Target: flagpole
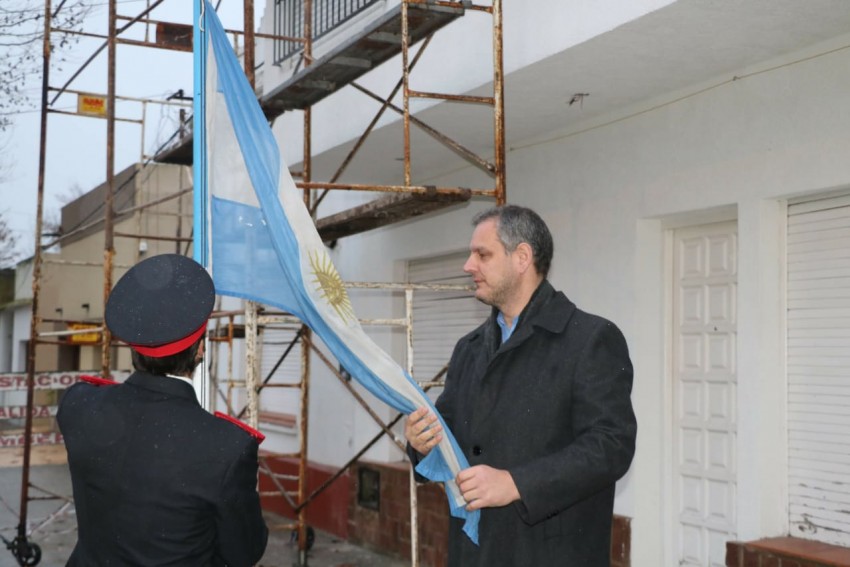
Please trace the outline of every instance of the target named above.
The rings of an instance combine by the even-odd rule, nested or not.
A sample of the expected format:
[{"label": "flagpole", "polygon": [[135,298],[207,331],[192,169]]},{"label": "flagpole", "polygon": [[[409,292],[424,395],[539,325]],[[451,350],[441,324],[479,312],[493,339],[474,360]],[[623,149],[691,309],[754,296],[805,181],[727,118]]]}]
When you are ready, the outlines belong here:
[{"label": "flagpole", "polygon": [[207,200],[207,174],[205,117],[206,113],[205,95],[206,73],[205,65],[207,44],[205,27],[203,23],[205,0],[194,0],[193,5],[193,51],[194,73],[193,112],[193,247],[194,259],[204,266],[208,266]]},{"label": "flagpole", "polygon": [[[204,16],[207,0],[194,0],[193,8],[193,127],[193,256],[196,261],[209,269],[209,244],[207,208],[208,198],[205,119],[206,113],[205,91],[206,83],[206,56],[207,46]],[[206,364],[199,364],[193,378],[197,398],[203,408],[210,410],[210,386]],[[204,351],[210,353],[208,341]]]}]

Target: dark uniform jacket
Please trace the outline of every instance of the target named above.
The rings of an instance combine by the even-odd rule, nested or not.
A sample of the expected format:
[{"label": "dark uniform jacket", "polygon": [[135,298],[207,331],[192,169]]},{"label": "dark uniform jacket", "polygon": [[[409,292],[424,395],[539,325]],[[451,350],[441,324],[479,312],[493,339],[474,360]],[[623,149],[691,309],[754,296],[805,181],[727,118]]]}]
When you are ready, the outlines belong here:
[{"label": "dark uniform jacket", "polygon": [[615,483],[629,468],[634,452],[636,422],[631,403],[632,367],[623,335],[611,322],[580,310],[544,280],[521,315],[513,335],[502,345],[495,310],[489,320],[458,342],[450,362],[445,389],[436,404],[472,466],[483,464],[510,471],[522,499],[506,507],[482,509],[478,547],[462,533],[462,519],[450,519],[449,563],[450,567],[607,567],[610,562],[610,539]]},{"label": "dark uniform jacket", "polygon": [[81,382],[66,390],[57,417],[68,453],[78,524],[78,542],[69,560],[69,566],[193,566],[228,565],[234,567],[253,565],[263,555],[268,535],[256,489],[258,465],[258,441],[240,427],[203,411],[190,384],[173,378],[136,372],[122,385],[97,386]]}]

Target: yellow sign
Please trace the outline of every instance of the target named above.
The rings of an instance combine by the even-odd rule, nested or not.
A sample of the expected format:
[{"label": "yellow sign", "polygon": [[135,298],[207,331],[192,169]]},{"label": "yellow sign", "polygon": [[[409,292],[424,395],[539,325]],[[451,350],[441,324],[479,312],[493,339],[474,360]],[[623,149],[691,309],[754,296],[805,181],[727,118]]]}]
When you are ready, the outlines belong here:
[{"label": "yellow sign", "polygon": [[107,101],[106,97],[89,94],[78,94],[78,113],[99,116],[106,116],[107,105]]},{"label": "yellow sign", "polygon": [[[101,332],[88,332],[86,333],[77,333],[66,336],[69,343],[76,344],[97,344],[101,342]],[[68,330],[75,331],[90,329],[98,329],[98,325],[83,323],[67,323]]]}]

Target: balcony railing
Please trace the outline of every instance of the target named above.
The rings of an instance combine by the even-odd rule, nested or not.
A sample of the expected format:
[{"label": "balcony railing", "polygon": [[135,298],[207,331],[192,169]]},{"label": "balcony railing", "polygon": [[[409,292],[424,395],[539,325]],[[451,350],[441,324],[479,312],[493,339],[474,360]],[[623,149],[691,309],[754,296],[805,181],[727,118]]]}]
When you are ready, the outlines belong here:
[{"label": "balcony railing", "polygon": [[[312,37],[314,41],[328,34],[365,9],[380,0],[312,0]],[[274,27],[274,35],[294,37],[304,37],[304,0],[275,0]],[[274,63],[278,64],[303,50],[303,43],[276,39],[274,43]]]}]

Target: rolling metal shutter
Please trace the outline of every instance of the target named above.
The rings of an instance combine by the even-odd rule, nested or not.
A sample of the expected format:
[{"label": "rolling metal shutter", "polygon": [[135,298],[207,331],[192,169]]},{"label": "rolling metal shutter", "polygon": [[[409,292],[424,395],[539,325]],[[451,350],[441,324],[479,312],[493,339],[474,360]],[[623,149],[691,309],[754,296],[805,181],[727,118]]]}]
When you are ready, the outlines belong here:
[{"label": "rolling metal shutter", "polygon": [[788,336],[787,340],[789,467],[789,515],[791,535],[844,546],[850,546],[850,194],[791,204],[788,208],[787,262],[788,276]]},{"label": "rolling metal shutter", "polygon": [[[490,308],[475,299],[471,292],[453,291],[435,291],[415,290],[413,298],[413,351],[414,355],[413,374],[416,381],[430,381],[449,360],[457,340],[481,324],[490,315]],[[471,285],[471,279],[462,269],[468,254],[464,252],[432,258],[413,260],[408,263],[408,282],[416,283]]]},{"label": "rolling metal shutter", "polygon": [[[298,383],[301,378],[301,345],[300,341],[294,346],[281,362],[281,358],[297,333],[299,326],[295,325],[274,327],[266,327],[261,336],[261,372],[260,381],[264,380],[274,371],[268,383],[272,384],[291,383]],[[260,399],[260,410],[295,415],[300,414],[300,390],[296,388],[282,388],[268,387],[263,390]]]}]

